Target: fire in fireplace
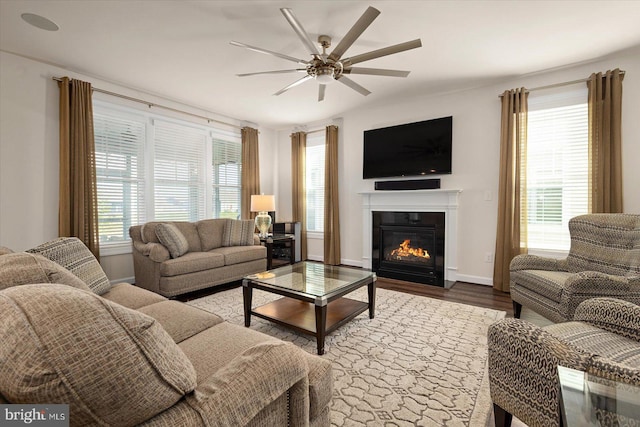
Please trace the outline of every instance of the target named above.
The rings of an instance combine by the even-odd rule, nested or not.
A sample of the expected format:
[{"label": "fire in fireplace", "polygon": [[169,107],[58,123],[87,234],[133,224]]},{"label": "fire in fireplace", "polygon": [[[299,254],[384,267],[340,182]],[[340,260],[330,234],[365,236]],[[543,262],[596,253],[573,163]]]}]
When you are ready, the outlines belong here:
[{"label": "fire in fireplace", "polygon": [[411,239],[405,239],[397,248],[392,250],[389,255],[385,255],[385,259],[389,260],[393,260],[409,262],[423,262],[430,259],[430,256],[427,250],[419,247],[414,249],[411,245]]},{"label": "fire in fireplace", "polygon": [[445,286],[444,275],[444,213],[418,212],[381,212],[373,211],[372,268],[381,277],[387,277],[440,286]]}]

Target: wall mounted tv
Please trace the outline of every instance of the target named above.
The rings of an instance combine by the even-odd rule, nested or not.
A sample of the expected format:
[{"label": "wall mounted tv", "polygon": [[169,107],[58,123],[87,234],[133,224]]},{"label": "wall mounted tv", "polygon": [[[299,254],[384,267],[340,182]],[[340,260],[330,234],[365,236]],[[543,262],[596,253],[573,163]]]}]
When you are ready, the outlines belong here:
[{"label": "wall mounted tv", "polygon": [[417,176],[440,174],[452,174],[452,116],[441,118],[364,131],[363,174],[364,179],[388,177]]}]

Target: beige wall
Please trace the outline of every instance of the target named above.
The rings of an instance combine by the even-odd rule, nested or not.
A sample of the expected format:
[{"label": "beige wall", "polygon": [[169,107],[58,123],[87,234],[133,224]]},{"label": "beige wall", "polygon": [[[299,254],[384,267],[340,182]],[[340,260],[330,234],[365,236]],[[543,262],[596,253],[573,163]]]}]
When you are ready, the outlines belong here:
[{"label": "beige wall", "polygon": [[[585,78],[592,73],[618,67],[627,71],[623,86],[623,117],[624,199],[626,212],[640,213],[640,192],[636,189],[640,179],[640,119],[640,49],[635,49],[600,61],[515,79],[509,79],[482,87],[437,95],[400,94],[394,99],[342,114],[339,177],[342,239],[341,243],[343,264],[362,265],[362,207],[359,192],[373,190],[374,180],[362,180],[362,146],[364,130],[452,115],[453,119],[453,174],[440,176],[443,189],[461,189],[458,219],[458,279],[474,283],[491,284],[493,264],[485,262],[485,254],[494,252],[497,217],[497,204],[499,153],[500,105],[498,97],[504,90],[522,86],[530,88]],[[279,159],[289,159],[289,129],[279,132],[278,145]],[[286,194],[290,185],[290,173],[288,167],[281,167],[278,182],[278,191]],[[322,245],[315,242],[313,248],[319,248],[320,253],[309,250],[310,258],[322,259]],[[485,201],[485,193],[491,194],[491,200]],[[290,209],[290,204],[280,209]]]},{"label": "beige wall", "polygon": [[[640,213],[640,194],[636,187],[640,177],[640,116],[640,50],[636,49],[595,62],[497,83],[478,88],[436,95],[420,94],[398,94],[397,98],[341,114],[339,164],[342,257],[344,263],[359,266],[362,262],[362,207],[359,192],[372,190],[374,180],[362,180],[362,132],[368,129],[450,115],[454,117],[454,140],[453,175],[441,176],[443,188],[460,189],[459,232],[458,277],[471,282],[487,284],[491,282],[492,264],[484,262],[485,254],[494,250],[498,184],[499,104],[497,95],[507,89],[520,86],[533,87],[584,78],[593,72],[619,67],[627,71],[624,82],[623,109],[624,192],[626,212]],[[58,164],[58,89],[51,76],[70,75],[65,70],[0,51],[0,243],[21,251],[57,236]],[[262,191],[276,194],[278,220],[291,219],[290,129],[274,130],[260,127],[261,175]],[[161,99],[86,76],[71,74],[104,89],[203,114],[197,109]],[[102,263],[111,280],[133,278],[131,255],[103,257]],[[309,253],[312,259],[322,259],[322,239],[310,242]],[[330,116],[325,122],[307,124],[311,130],[333,121]],[[484,201],[485,192],[492,194],[492,200]],[[229,122],[235,119],[213,116]]]},{"label": "beige wall", "polygon": [[[243,125],[240,121],[115,85],[92,77],[66,71],[60,68],[0,51],[0,245],[7,246],[15,250],[23,250],[57,237],[58,197],[58,85],[50,78],[67,75],[91,82],[95,87],[138,98],[238,125]],[[274,153],[271,148],[276,137],[275,131],[259,127],[262,192],[273,193],[275,180]],[[134,276],[131,254],[102,256],[101,264],[111,280],[132,280]],[[127,102],[96,93],[96,97],[128,105],[134,108],[148,108],[139,104]]]}]

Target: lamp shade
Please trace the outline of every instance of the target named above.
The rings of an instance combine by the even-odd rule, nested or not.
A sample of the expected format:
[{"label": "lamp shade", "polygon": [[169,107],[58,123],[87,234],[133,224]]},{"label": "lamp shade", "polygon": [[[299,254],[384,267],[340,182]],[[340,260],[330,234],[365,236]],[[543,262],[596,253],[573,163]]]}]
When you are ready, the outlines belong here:
[{"label": "lamp shade", "polygon": [[251,205],[250,210],[253,212],[264,212],[275,211],[275,199],[274,195],[251,195]]}]

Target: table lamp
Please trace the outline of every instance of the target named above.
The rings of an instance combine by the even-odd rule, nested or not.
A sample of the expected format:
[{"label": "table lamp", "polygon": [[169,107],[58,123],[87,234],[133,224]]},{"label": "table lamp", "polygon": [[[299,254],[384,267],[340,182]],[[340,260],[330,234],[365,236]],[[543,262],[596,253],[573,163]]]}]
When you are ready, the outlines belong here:
[{"label": "table lamp", "polygon": [[259,237],[266,238],[272,221],[270,216],[268,215],[268,211],[275,211],[275,199],[274,195],[251,195],[251,205],[250,210],[253,212],[258,212],[258,214],[255,218],[255,225],[259,231]]}]

